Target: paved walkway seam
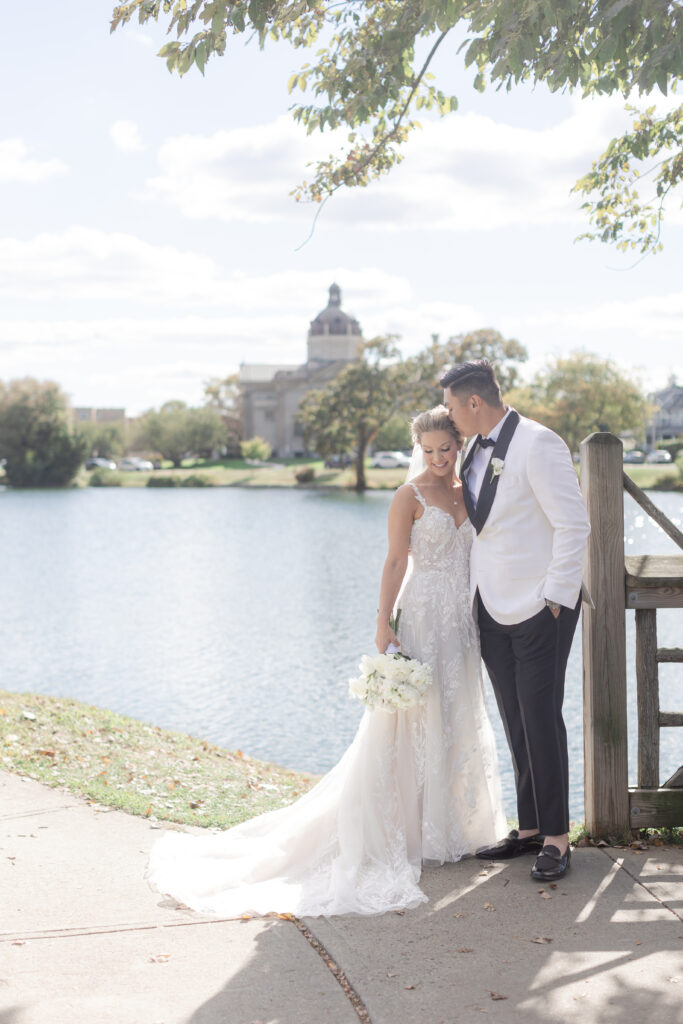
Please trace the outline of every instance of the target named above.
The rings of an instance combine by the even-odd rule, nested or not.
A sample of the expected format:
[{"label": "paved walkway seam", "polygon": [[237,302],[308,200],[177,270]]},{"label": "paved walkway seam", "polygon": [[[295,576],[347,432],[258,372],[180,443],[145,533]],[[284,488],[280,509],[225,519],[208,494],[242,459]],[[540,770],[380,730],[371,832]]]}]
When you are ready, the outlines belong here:
[{"label": "paved walkway seam", "polygon": [[674,917],[683,923],[683,917],[663,900],[636,875],[635,875],[627,868],[623,859],[613,857],[606,848],[600,847],[600,850],[608,856],[608,858],[618,865],[632,880],[640,885],[645,891],[665,909],[671,913]]},{"label": "paved walkway seam", "polygon": [[358,993],[348,979],[344,971],[340,968],[324,945],[301,920],[291,915],[278,915],[292,922],[322,959],[341,987],[359,1019],[362,1024],[372,1024],[369,1013]]}]

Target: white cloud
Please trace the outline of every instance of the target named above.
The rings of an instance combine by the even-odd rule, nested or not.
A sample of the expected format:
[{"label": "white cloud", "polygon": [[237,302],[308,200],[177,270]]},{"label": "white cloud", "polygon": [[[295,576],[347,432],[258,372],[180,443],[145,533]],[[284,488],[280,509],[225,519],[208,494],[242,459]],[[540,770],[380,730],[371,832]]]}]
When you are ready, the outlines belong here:
[{"label": "white cloud", "polygon": [[553,309],[510,318],[501,325],[501,329],[522,339],[527,346],[531,357],[525,369],[525,376],[532,374],[543,364],[548,356],[561,356],[572,350],[583,349],[611,359],[639,378],[646,388],[653,389],[663,386],[671,372],[683,380],[683,291],[674,291],[659,295],[643,295],[620,301],[607,301],[581,305],[570,305],[567,300]]},{"label": "white cloud", "polygon": [[[517,336],[530,348],[530,368],[536,370],[546,356],[582,347],[639,368],[648,387],[663,383],[666,368],[683,375],[673,356],[683,350],[683,290],[622,300],[576,303],[570,291],[540,307],[535,303],[517,313],[449,299],[437,300],[416,293],[410,276],[375,267],[333,265],[312,270],[289,270],[268,274],[228,272],[203,254],[149,243],[134,236],[73,227],[60,234],[44,234],[27,241],[0,238],[0,295],[31,301],[29,316],[0,320],[0,362],[2,378],[28,375],[59,380],[78,405],[125,405],[133,414],[174,396],[198,403],[206,377],[230,373],[242,362],[302,363],[306,357],[306,337],[310,320],[326,305],[329,285],[336,280],[342,287],[344,309],[359,319],[365,335],[399,333],[402,352],[407,356],[426,346],[432,333],[447,336],[492,324],[508,336]],[[70,315],[74,300],[84,309],[81,319]]]},{"label": "white cloud", "polygon": [[144,149],[138,125],[132,121],[124,120],[118,120],[110,126],[109,134],[118,150],[125,151],[140,151]]},{"label": "white cloud", "polygon": [[[324,218],[337,224],[368,228],[466,231],[578,221],[580,200],[569,193],[575,181],[604,148],[607,140],[629,123],[621,99],[574,100],[572,114],[552,127],[538,129],[508,125],[476,113],[453,114],[439,121],[427,121],[405,149],[405,161],[388,177],[365,189],[337,193],[324,209]],[[286,115],[269,124],[218,132],[209,136],[187,135],[167,139],[157,154],[161,174],[146,181],[149,194],[173,204],[189,219],[218,219],[226,222],[269,223],[295,218],[302,213],[288,193],[307,174],[306,164],[326,156],[344,140],[340,134],[309,136]]]},{"label": "white cloud", "polygon": [[197,253],[182,251],[171,246],[151,244],[131,235],[112,233],[73,225],[61,233],[45,233],[28,240],[0,238],[0,294],[9,297],[30,298],[34,301],[50,299],[119,299],[153,301],[216,301],[220,298],[218,269],[210,258]]},{"label": "white cloud", "polygon": [[291,313],[304,317],[306,324],[327,301],[327,290],[332,281],[338,278],[348,296],[352,295],[354,313],[375,310],[405,300],[411,289],[407,278],[374,268],[344,267],[320,268],[314,271],[288,270],[269,275],[246,275],[238,271],[228,272],[206,255],[168,245],[152,244],[133,235],[72,226],[62,232],[41,234],[27,240],[0,237],[0,296],[35,301],[64,300],[118,300],[203,310],[209,305],[257,319],[264,314],[286,317]]},{"label": "white cloud", "polygon": [[29,150],[25,142],[18,138],[0,140],[0,184],[14,182],[34,184],[68,172],[68,166],[58,158],[41,160],[29,157]]},{"label": "white cloud", "polygon": [[[445,335],[481,324],[481,316],[470,307],[446,303],[411,303],[412,289],[406,277],[387,273],[375,267],[351,268],[337,266],[311,271],[287,271],[265,276],[237,274],[227,275],[214,285],[223,302],[207,315],[205,300],[187,306],[195,311],[147,316],[117,315],[115,302],[112,315],[77,319],[48,315],[39,320],[34,303],[32,319],[0,320],[0,363],[4,379],[27,375],[58,380],[78,405],[125,405],[133,414],[175,396],[195,403],[201,399],[203,381],[213,375],[223,375],[237,368],[240,362],[280,362],[298,364],[306,360],[306,338],[310,321],[326,304],[329,285],[335,280],[342,284],[344,309],[358,317],[366,337],[391,331],[405,334],[401,347],[406,355],[427,343],[430,331],[440,331]],[[70,261],[56,247],[55,264],[70,266],[65,279],[50,283],[59,294],[68,286],[68,295],[88,295],[88,276],[80,280],[76,272],[80,261]],[[170,274],[169,293],[178,288],[179,274]],[[130,279],[135,286],[148,287],[136,280],[136,265],[130,268]]]}]

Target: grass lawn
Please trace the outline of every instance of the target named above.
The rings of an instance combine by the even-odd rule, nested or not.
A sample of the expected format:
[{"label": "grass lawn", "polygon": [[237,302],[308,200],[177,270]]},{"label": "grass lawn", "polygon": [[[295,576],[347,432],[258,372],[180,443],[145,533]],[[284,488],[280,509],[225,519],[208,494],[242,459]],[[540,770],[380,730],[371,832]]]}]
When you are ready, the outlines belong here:
[{"label": "grass lawn", "polygon": [[[168,464],[153,473],[141,472],[114,472],[105,475],[123,486],[145,487],[150,477],[158,478],[173,477],[180,483],[191,476],[203,477],[207,486],[326,488],[352,490],[355,485],[355,471],[351,468],[341,470],[325,468],[323,460],[278,460],[262,466],[251,466],[241,460],[227,460],[212,462],[200,460],[184,462],[178,470]],[[404,482],[406,470],[402,469],[386,470],[369,468],[369,463],[365,463],[368,489],[380,489],[393,490]],[[315,470],[314,480],[307,484],[298,484],[294,474],[307,465]],[[89,484],[93,472],[82,469],[77,478],[76,485],[85,486]]]},{"label": "grass lawn", "polygon": [[628,475],[640,489],[655,489],[663,484],[666,489],[667,483],[678,480],[680,475],[675,464],[660,465],[654,464],[627,464],[624,468]]},{"label": "grass lawn", "polygon": [[[352,490],[355,485],[355,472],[351,467],[344,470],[326,469],[322,460],[311,459],[281,460],[261,466],[250,466],[244,461],[235,459],[216,462],[187,460],[179,469],[174,469],[170,463],[153,473],[129,472],[108,474],[123,486],[146,487],[149,478],[173,478],[179,483],[191,477],[202,477],[207,486],[264,487],[297,487],[303,489],[323,488]],[[657,489],[660,485],[665,488],[680,477],[675,465],[627,465],[623,467],[633,481],[642,489]],[[366,477],[369,490],[394,490],[405,481],[405,469],[371,469],[366,462]],[[314,481],[306,484],[298,484],[294,474],[306,465],[315,470]],[[87,486],[92,474],[82,469],[77,479],[77,485]]]},{"label": "grass lawn", "polygon": [[298,773],[243,756],[241,751],[230,752],[203,740],[170,731],[70,699],[0,691],[0,768],[27,776],[54,787],[63,787],[98,804],[114,807],[136,815],[194,825],[228,827],[260,813],[288,805],[317,781],[317,775]]}]

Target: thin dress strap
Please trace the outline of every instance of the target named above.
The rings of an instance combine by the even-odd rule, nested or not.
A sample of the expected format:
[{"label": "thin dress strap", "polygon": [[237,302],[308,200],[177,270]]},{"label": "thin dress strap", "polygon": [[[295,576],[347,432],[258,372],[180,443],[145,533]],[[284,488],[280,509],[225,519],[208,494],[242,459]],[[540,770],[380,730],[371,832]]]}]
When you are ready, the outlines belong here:
[{"label": "thin dress strap", "polygon": [[419,501],[425,510],[428,507],[426,502],[420,492],[418,488],[415,484],[411,482],[411,486],[413,489]]}]

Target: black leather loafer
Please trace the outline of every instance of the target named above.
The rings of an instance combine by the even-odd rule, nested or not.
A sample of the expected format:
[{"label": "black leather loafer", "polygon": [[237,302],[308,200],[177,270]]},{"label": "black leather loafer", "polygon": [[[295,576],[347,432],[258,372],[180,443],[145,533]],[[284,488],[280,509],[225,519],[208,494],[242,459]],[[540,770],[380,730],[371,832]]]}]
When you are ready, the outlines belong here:
[{"label": "black leather loafer", "polygon": [[528,853],[538,853],[542,850],[543,836],[538,833],[532,836],[520,838],[517,830],[512,830],[506,837],[494,846],[481,850],[476,853],[477,858],[490,860],[509,859]]},{"label": "black leather loafer", "polygon": [[571,851],[569,846],[564,854],[561,854],[559,849],[553,845],[546,845],[539,854],[531,870],[532,878],[539,881],[550,882],[562,878],[570,866],[571,856]]}]

